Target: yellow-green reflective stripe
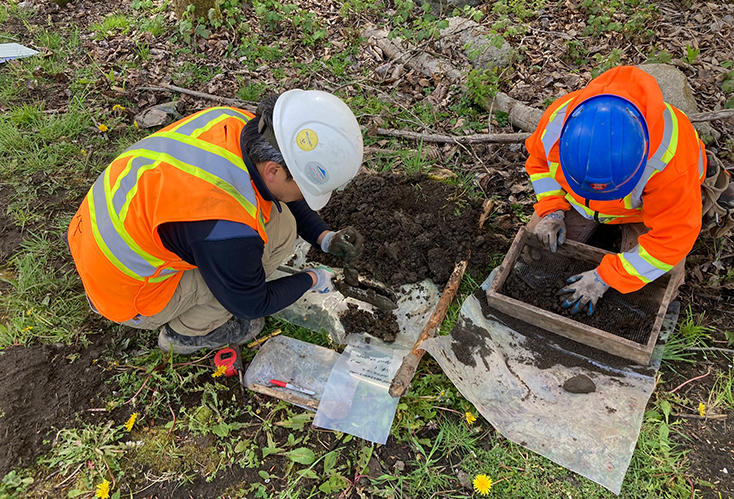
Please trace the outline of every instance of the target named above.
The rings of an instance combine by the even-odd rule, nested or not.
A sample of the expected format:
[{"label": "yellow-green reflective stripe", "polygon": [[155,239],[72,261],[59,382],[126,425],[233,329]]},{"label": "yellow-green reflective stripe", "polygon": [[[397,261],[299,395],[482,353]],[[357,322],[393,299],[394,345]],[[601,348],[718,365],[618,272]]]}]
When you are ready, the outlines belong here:
[{"label": "yellow-green reflective stripe", "polygon": [[231,108],[223,107],[215,107],[207,110],[186,120],[168,131],[190,136],[198,136],[200,133],[214,125],[209,122],[216,120],[226,119],[226,117],[232,117],[240,120],[245,123],[249,122],[249,117],[242,113]]},{"label": "yellow-green reflective stripe", "polygon": [[[184,172],[208,182],[231,195],[254,219],[257,219],[257,208],[231,184],[223,180],[219,177],[194,165],[186,163],[166,153],[143,149],[123,153],[148,158],[158,162],[165,162]],[[127,212],[127,205],[122,210]],[[130,202],[127,199],[126,205]]]},{"label": "yellow-green reflective stripe", "polygon": [[676,151],[679,137],[678,119],[675,113],[669,104],[665,103],[669,111],[672,122],[672,131],[669,144],[664,153],[660,158],[666,165],[672,159]]},{"label": "yellow-green reflective stripe", "polygon": [[205,126],[199,128],[194,130],[190,133],[187,133],[186,135],[193,138],[198,138],[202,134],[209,130],[220,122],[230,118],[231,117],[225,114],[221,114],[208,122]]},{"label": "yellow-green reflective stripe", "polygon": [[642,282],[646,284],[652,281],[651,280],[642,275],[638,273],[634,266],[626,259],[625,254],[621,253],[617,255],[619,257],[624,269],[626,270],[629,275],[639,278]]},{"label": "yellow-green reflective stripe", "polygon": [[550,174],[554,179],[556,176],[557,170],[559,166],[559,163],[549,162],[549,166]]},{"label": "yellow-green reflective stripe", "polygon": [[551,191],[545,192],[541,194],[536,194],[536,197],[539,201],[545,198],[553,196],[557,196],[564,197],[566,194],[566,192],[562,190],[559,190],[555,191]]},{"label": "yellow-green reflective stripe", "polygon": [[535,181],[539,180],[543,178],[551,178],[551,176],[550,172],[543,172],[541,173],[532,174],[531,173],[530,178],[531,181]]},{"label": "yellow-green reflective stripe", "polygon": [[566,113],[566,107],[574,98],[570,98],[556,109],[550,116],[546,127],[541,134],[541,140],[547,160],[550,154],[550,151],[558,140],[559,139]]},{"label": "yellow-green reflective stripe", "polygon": [[564,109],[573,99],[574,98],[570,98],[563,103],[551,114],[549,118],[549,122],[553,122],[555,119],[558,113],[563,110],[564,114],[565,113],[565,109]]},{"label": "yellow-green reflective stripe", "polygon": [[638,253],[640,257],[656,268],[663,271],[664,273],[670,271],[674,266],[663,262],[651,255],[644,247],[640,245]]}]

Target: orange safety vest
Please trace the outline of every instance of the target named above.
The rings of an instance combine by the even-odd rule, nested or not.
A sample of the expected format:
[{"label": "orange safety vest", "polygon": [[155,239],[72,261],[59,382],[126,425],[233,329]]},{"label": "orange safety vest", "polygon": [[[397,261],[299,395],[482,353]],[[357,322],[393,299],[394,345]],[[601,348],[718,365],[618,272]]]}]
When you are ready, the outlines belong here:
[{"label": "orange safety vest", "polygon": [[161,311],[169,302],[185,270],[196,268],[164,247],[156,230],[162,223],[222,219],[246,224],[256,230],[266,244],[268,239],[263,225],[269,220],[272,202],[264,200],[255,187],[242,157],[240,142],[241,130],[254,115],[244,110],[228,107],[217,107],[205,110],[176,122],[136,143],[116,158],[96,180],[70,224],[68,239],[74,261],[90,301],[99,313],[116,322],[124,322],[139,315],[151,316]]},{"label": "orange safety vest", "polygon": [[[706,164],[703,144],[684,113],[663,101],[662,94],[654,78],[638,68],[622,66],[605,72],[581,90],[568,94],[554,102],[545,112],[536,131],[525,141],[529,154],[526,166],[538,200],[534,207],[540,218],[556,210],[575,209],[587,219],[607,224],[644,223],[651,230],[639,238],[637,246],[628,252],[605,256],[598,269],[600,276],[612,287],[624,293],[635,291],[669,271],[686,256],[692,248],[701,228],[702,208],[700,185],[705,178]],[[615,94],[630,100],[641,110],[648,124],[650,139],[650,151],[643,176],[630,194],[621,200],[595,201],[582,198],[571,190],[559,165],[558,141],[565,118],[584,100],[599,94]]]}]

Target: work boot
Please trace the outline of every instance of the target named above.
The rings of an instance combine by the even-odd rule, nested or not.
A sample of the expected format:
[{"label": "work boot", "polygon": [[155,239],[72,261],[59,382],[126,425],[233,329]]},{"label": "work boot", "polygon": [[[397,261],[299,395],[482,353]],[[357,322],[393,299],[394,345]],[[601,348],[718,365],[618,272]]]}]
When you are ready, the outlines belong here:
[{"label": "work boot", "polygon": [[204,336],[189,336],[176,333],[167,323],[161,328],[158,339],[158,345],[166,353],[171,352],[182,355],[190,355],[202,349],[217,349],[229,345],[241,345],[247,342],[251,337],[255,338],[262,330],[264,326],[264,319],[260,318],[252,320],[243,320],[233,317],[225,323]]}]

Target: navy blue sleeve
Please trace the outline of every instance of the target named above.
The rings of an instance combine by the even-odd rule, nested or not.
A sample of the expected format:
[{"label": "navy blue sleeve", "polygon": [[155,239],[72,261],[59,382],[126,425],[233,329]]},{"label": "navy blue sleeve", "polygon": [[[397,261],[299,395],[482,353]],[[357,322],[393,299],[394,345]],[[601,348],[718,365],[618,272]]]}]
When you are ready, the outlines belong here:
[{"label": "navy blue sleeve", "polygon": [[220,303],[232,314],[243,319],[252,319],[271,315],[295,302],[312,286],[311,275],[302,273],[267,282],[261,261],[264,248],[263,242],[255,230],[244,224],[227,221],[210,221],[166,223],[160,226],[158,232],[165,247],[179,256],[186,262],[197,266],[208,287]]},{"label": "navy blue sleeve", "polygon": [[298,235],[312,245],[318,247],[317,239],[321,233],[329,229],[328,225],[324,222],[318,214],[310,208],[305,200],[286,203],[296,221]]}]

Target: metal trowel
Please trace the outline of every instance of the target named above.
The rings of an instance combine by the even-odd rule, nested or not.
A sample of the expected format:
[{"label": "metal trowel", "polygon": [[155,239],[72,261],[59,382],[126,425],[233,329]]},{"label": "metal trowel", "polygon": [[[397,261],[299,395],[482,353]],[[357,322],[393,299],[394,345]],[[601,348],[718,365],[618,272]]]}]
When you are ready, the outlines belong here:
[{"label": "metal trowel", "polygon": [[366,302],[386,311],[394,310],[398,308],[396,303],[397,297],[395,293],[385,286],[376,282],[363,278],[359,278],[357,270],[348,265],[344,267],[344,275],[343,279],[336,280],[334,284],[336,288],[342,295]]},{"label": "metal trowel", "polygon": [[[334,286],[343,296],[352,298],[369,303],[382,310],[389,311],[397,309],[397,295],[384,285],[378,283],[365,278],[360,278],[355,268],[346,265],[343,271],[344,277],[333,282]],[[277,268],[278,270],[291,274],[299,273],[300,271],[293,268],[282,265]]]}]

